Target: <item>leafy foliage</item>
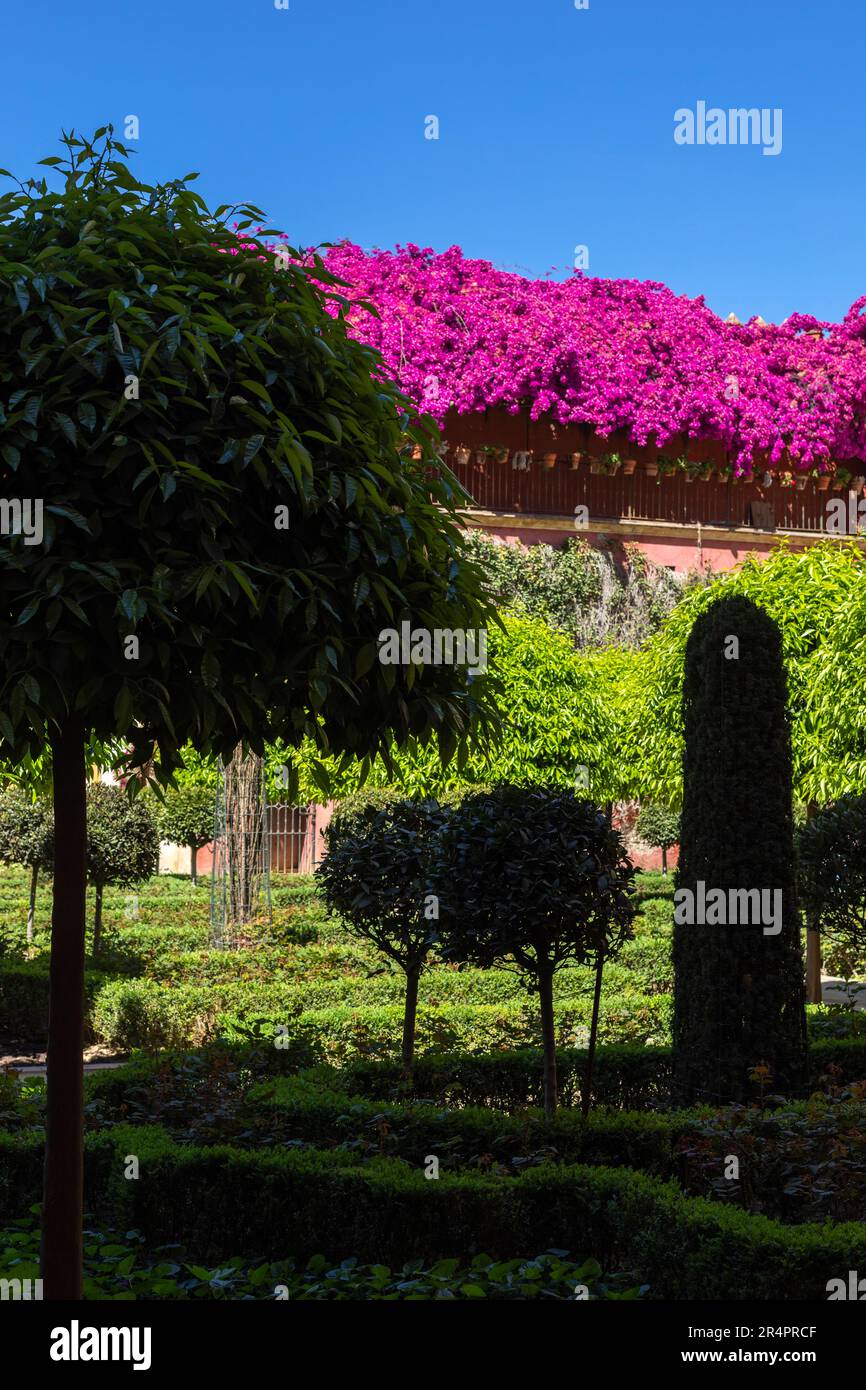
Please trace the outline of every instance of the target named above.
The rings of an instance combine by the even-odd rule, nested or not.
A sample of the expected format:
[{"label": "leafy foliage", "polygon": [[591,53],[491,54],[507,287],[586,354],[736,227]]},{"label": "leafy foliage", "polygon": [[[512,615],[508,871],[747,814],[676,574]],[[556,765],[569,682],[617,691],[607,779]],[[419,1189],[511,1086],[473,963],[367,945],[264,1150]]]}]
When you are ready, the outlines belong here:
[{"label": "leafy foliage", "polygon": [[415,1015],[419,979],[436,934],[440,906],[433,890],[436,843],[446,817],[437,802],[427,801],[376,799],[342,807],[326,829],[328,851],[316,873],[328,905],[343,916],[358,934],[369,939],[406,974],[403,1056],[407,1071],[411,1066],[414,1049]]},{"label": "leafy foliage", "polygon": [[844,947],[862,953],[866,940],[866,795],[845,795],[812,818],[801,828],[797,840],[800,892],[807,919],[816,922],[825,935]]},{"label": "leafy foliage", "polygon": [[100,888],[110,884],[121,887],[130,887],[147,880],[157,870],[159,855],[159,838],[150,810],[142,799],[131,801],[118,787],[102,782],[89,784],[87,791],[87,871],[89,883]]},{"label": "leafy foliage", "polygon": [[[429,477],[433,437],[383,377],[375,353],[346,336],[339,284],[320,263],[276,267],[272,258],[246,250],[182,179],[155,188],[137,181],[109,127],[89,141],[64,136],[67,159],[49,161],[65,181],[58,193],[42,178],[0,197],[0,418],[3,460],[19,496],[44,499],[44,541],[37,546],[13,535],[0,554],[0,755],[16,759],[39,756],[49,728],[75,712],[87,729],[132,740],[140,762],[158,741],[161,776],[177,764],[179,746],[190,737],[201,753],[228,752],[243,737],[260,747],[266,734],[364,756],[391,740],[441,730],[446,753],[483,708],[480,689],[469,692],[449,667],[385,667],[375,659],[381,625],[410,616],[432,628],[483,628],[486,614],[475,569],[464,557],[450,483]],[[399,453],[407,439],[423,447],[419,462]],[[138,659],[127,659],[129,637],[139,641]]]},{"label": "leafy foliage", "polygon": [[681,702],[686,645],[694,622],[721,598],[738,595],[753,600],[776,622],[781,636],[790,703],[794,794],[800,802],[823,804],[846,793],[859,791],[866,780],[866,737],[858,717],[866,655],[866,602],[864,598],[864,555],[855,545],[827,541],[794,553],[784,542],[765,559],[750,556],[736,569],[714,577],[711,585],[688,591],[650,643],[642,660],[642,695],[626,716],[629,727],[626,739],[636,770],[637,791],[675,807],[682,804],[682,739]]},{"label": "leafy foliage", "polygon": [[54,852],[53,819],[50,805],[44,800],[30,796],[19,788],[10,787],[0,795],[0,859],[7,863],[18,864],[37,869],[51,870]]},{"label": "leafy foliage", "polygon": [[677,889],[693,893],[693,909],[701,892],[739,890],[780,893],[782,917],[777,934],[765,934],[761,923],[697,921],[697,910],[675,917],[673,960],[675,976],[674,1046],[677,1094],[684,1102],[703,1099],[727,1102],[748,1096],[749,1074],[758,1064],[769,1067],[777,1091],[796,1095],[805,1073],[806,1041],[802,963],[794,861],[790,740],[781,639],[777,624],[751,600],[734,594],[718,599],[694,624],[688,641],[683,692],[683,719],[685,731],[684,792]]},{"label": "leafy foliage", "polygon": [[595,805],[559,787],[503,785],[465,798],[449,818],[442,834],[438,873],[443,927],[442,948],[444,958],[489,966],[498,961],[513,961],[540,995],[546,1063],[545,1106],[550,1115],[556,1107],[555,1041],[553,1018],[553,974],[568,961],[587,965],[594,958],[614,958],[630,935],[634,909],[631,893],[634,870],[626,857],[620,837]]},{"label": "leafy foliage", "polygon": [[578,538],[569,538],[558,548],[542,543],[527,545],[503,543],[475,528],[467,536],[467,551],[482,568],[487,588],[499,606],[512,607],[530,617],[542,619],[555,629],[568,634],[579,649],[613,646],[638,648],[657,629],[693,579],[688,580],[650,561],[636,545],[627,545],[618,557]]}]

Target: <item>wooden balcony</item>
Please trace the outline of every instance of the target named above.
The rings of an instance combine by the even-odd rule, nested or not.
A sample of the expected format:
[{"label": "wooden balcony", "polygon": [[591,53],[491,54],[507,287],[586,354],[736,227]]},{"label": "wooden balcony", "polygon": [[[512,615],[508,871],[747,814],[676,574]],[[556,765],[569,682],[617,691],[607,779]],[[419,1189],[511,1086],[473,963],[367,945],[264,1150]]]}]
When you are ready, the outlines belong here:
[{"label": "wooden balcony", "polygon": [[682,473],[651,477],[640,467],[630,476],[621,471],[611,477],[592,472],[585,461],[574,471],[563,458],[550,470],[536,457],[527,471],[513,469],[512,462],[476,461],[475,453],[468,463],[459,463],[451,452],[447,462],[471,497],[473,506],[484,512],[573,519],[579,507],[587,507],[590,526],[597,521],[666,523],[685,527],[752,528],[762,531],[819,533],[825,530],[828,501],[842,499],[848,504],[848,491],[819,491],[810,479],[803,490],[782,486],[776,479],[765,489],[759,481],[743,480],[736,482],[689,480]]}]

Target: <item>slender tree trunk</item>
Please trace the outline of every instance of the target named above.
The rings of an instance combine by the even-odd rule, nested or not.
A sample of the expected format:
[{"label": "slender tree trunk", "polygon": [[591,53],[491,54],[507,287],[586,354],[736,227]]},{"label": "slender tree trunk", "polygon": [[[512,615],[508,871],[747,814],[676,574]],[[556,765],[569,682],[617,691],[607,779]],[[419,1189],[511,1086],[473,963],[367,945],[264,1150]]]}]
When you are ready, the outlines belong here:
[{"label": "slender tree trunk", "polygon": [[662,869],[663,875],[667,876],[667,851],[665,846],[661,846],[662,856]]},{"label": "slender tree trunk", "polygon": [[407,1078],[411,1078],[414,1056],[415,1033],[420,967],[416,967],[406,972],[406,985],[402,1045],[402,1064],[404,1074]]},{"label": "slender tree trunk", "polygon": [[596,1047],[601,994],[604,954],[600,951],[597,958],[595,983],[589,1043],[585,1077],[582,1098],[582,1113],[585,1119],[588,1115],[591,1105],[593,1070]]},{"label": "slender tree trunk", "polygon": [[84,1006],[86,804],[83,730],[71,721],[52,736],[55,843],[47,1063],[47,1096],[41,1256],[41,1271],[47,1300],[81,1300],[82,1292],[83,1158],[83,1042]]},{"label": "slender tree trunk", "polygon": [[38,865],[32,865],[29,903],[26,933],[26,938],[28,946],[32,944],[33,940],[35,919],[35,909],[38,875]]},{"label": "slender tree trunk", "polygon": [[539,975],[539,985],[540,1005],[544,1058],[544,1107],[546,1120],[552,1119],[556,1111],[558,1098],[557,1085],[556,1052],[553,1001],[553,968],[547,967]]},{"label": "slender tree trunk", "polygon": [[[820,931],[817,923],[807,923],[806,950],[806,1002],[815,1004],[822,1003],[821,972],[822,968]],[[819,809],[816,803],[808,803],[806,810],[807,821],[813,819]]]},{"label": "slender tree trunk", "polygon": [[195,887],[197,883],[197,845],[193,842],[190,846],[191,862],[190,874],[192,887]]},{"label": "slender tree trunk", "polygon": [[94,920],[93,943],[93,956],[96,957],[99,953],[101,945],[102,923],[103,895],[103,886],[97,883],[95,887],[95,903]]},{"label": "slender tree trunk", "polygon": [[806,973],[806,997],[808,1003],[822,1003],[821,973],[822,968],[820,934],[818,929],[810,926],[807,930]]}]

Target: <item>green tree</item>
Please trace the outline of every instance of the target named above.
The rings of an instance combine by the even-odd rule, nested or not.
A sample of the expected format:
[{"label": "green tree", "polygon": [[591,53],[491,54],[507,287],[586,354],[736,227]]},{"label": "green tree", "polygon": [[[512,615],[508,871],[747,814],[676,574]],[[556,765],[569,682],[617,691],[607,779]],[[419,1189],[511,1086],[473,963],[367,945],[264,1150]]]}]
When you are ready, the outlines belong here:
[{"label": "green tree", "polygon": [[[806,1031],[793,836],[790,737],[780,631],[772,619],[751,600],[735,595],[718,600],[694,623],[687,646],[683,698],[685,741],[683,772],[684,791],[675,907],[673,956],[675,989],[673,1034],[675,1087],[683,1103],[743,1101],[748,1095],[751,1069],[768,1065],[776,1090],[795,1095],[804,1080],[806,1057]],[[739,923],[740,906],[750,908],[751,922]],[[722,913],[710,895],[724,895]],[[755,922],[755,893],[759,894],[760,920]]]},{"label": "green tree", "polygon": [[[51,157],[49,178],[31,179],[0,198],[0,453],[22,506],[22,532],[9,537],[0,551],[0,760],[26,766],[51,748],[56,843],[50,984],[42,1277],[48,1299],[81,1297],[85,877],[85,742],[91,737],[127,740],[144,766],[158,746],[155,776],[166,781],[179,764],[179,748],[190,740],[203,756],[228,755],[240,740],[261,751],[266,738],[294,746],[307,736],[320,754],[362,757],[408,737],[438,733],[444,758],[473,730],[485,732],[485,690],[448,665],[419,668],[381,665],[377,636],[385,626],[407,620],[430,628],[483,629],[489,615],[477,571],[463,556],[455,490],[446,473],[434,478],[434,430],[385,379],[377,354],[348,336],[340,284],[317,261],[281,263],[261,247],[242,249],[223,219],[238,216],[245,236],[262,215],[257,208],[220,208],[213,214],[188,185],[193,176],[150,187],[135,178],[109,126],[89,141],[64,135],[65,156]],[[23,498],[42,502],[40,517],[23,513]]]},{"label": "green tree", "polygon": [[635,831],[642,842],[651,847],[659,847],[662,852],[662,873],[667,874],[667,851],[678,843],[680,831],[680,819],[678,814],[660,803],[650,802],[641,805],[635,825]]},{"label": "green tree", "polygon": [[589,1107],[603,968],[630,936],[635,907],[631,892],[634,873],[618,833],[612,829],[606,815],[591,802],[560,786],[500,786],[486,793],[468,793],[449,816],[440,838],[437,879],[442,933],[441,950],[445,958],[484,966],[512,962],[539,996],[544,1060],[545,1115],[551,1119],[557,1104],[556,1050],[552,986],[557,970],[566,963],[595,964],[596,978],[586,1082],[583,1091],[584,1114]]},{"label": "green tree", "polygon": [[[695,620],[721,597],[740,595],[752,599],[772,617],[780,629],[790,702],[793,788],[797,802],[816,809],[842,795],[859,792],[866,778],[866,738],[859,717],[864,686],[866,631],[864,555],[856,543],[828,540],[796,553],[784,541],[765,559],[750,557],[733,571],[715,577],[709,587],[689,591],[642,654],[642,687],[640,696],[622,716],[622,737],[634,772],[635,792],[678,808],[682,801],[682,750],[681,698],[686,645]],[[810,922],[807,934],[809,999],[820,1002],[820,937]]]},{"label": "green tree", "polygon": [[87,786],[86,803],[87,832],[86,855],[87,880],[95,890],[95,902],[93,932],[93,956],[98,956],[101,944],[103,896],[105,886],[132,887],[145,881],[157,872],[159,859],[159,839],[155,823],[144,798],[132,801],[121,788],[102,782],[93,782]]},{"label": "green tree", "polygon": [[41,798],[35,798],[20,787],[9,787],[0,795],[0,857],[4,862],[22,865],[30,869],[30,882],[26,937],[28,944],[33,942],[36,897],[39,871],[49,871],[53,868],[54,848],[53,818],[50,803]]},{"label": "green tree", "polygon": [[866,795],[850,795],[842,797],[809,820],[799,831],[797,839],[800,897],[809,918],[819,924],[823,934],[844,948],[860,952],[866,942]]},{"label": "green tree", "polygon": [[438,931],[439,903],[432,887],[436,845],[446,814],[433,800],[399,800],[386,792],[372,792],[368,797],[349,798],[335,814],[325,832],[327,852],[316,872],[327,905],[344,919],[349,929],[372,943],[399,966],[406,978],[402,1054],[403,1070],[408,1077],[412,1070],[419,981]]},{"label": "green tree", "polygon": [[197,854],[200,849],[212,841],[214,833],[215,791],[207,786],[191,784],[166,789],[163,801],[156,804],[154,811],[160,839],[190,848],[190,875],[193,886],[197,881]]},{"label": "green tree", "polygon": [[[603,802],[617,796],[630,771],[620,738],[623,722],[608,696],[633,654],[621,653],[613,679],[605,668],[607,653],[587,658],[574,651],[569,639],[541,620],[506,612],[488,631],[487,663],[496,683],[490,694],[498,730],[485,741],[472,744],[462,755],[443,765],[435,739],[413,738],[402,748],[394,748],[374,765],[368,779],[371,785],[393,785],[405,795],[440,798],[447,792],[501,781],[551,783],[574,788]],[[304,801],[316,799],[317,789],[313,775],[314,749],[308,744],[296,754],[282,746],[270,752],[271,770],[284,763],[295,764]],[[366,770],[358,762],[341,765],[335,759],[330,763],[335,794],[344,796],[357,789]]]}]

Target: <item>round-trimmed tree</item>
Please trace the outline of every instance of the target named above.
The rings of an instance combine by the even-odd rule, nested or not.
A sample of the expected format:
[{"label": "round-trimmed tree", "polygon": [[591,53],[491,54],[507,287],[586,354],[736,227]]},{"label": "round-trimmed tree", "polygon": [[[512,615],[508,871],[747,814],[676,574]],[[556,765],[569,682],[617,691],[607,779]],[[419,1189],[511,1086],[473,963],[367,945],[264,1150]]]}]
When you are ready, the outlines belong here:
[{"label": "round-trimmed tree", "polygon": [[87,834],[86,859],[88,883],[95,889],[92,953],[97,956],[101,946],[103,894],[106,886],[132,887],[144,882],[157,872],[159,860],[159,838],[154,820],[144,797],[132,801],[122,788],[99,781],[88,785],[86,800]]},{"label": "round-trimmed tree", "polygon": [[[45,161],[63,181],[58,191],[32,178],[0,198],[0,415],[4,494],[23,523],[0,550],[0,760],[26,764],[51,749],[55,834],[42,1266],[46,1298],[79,1298],[82,1289],[83,1045],[86,836],[85,745],[89,736],[132,742],[134,766],[145,766],[158,746],[155,776],[167,780],[185,743],[227,757],[240,740],[261,752],[266,738],[362,757],[407,738],[438,732],[443,757],[485,719],[484,683],[449,665],[385,666],[378,660],[381,629],[403,622],[448,630],[485,628],[489,613],[476,568],[464,559],[453,484],[437,475],[433,430],[384,377],[379,357],[347,334],[341,285],[316,258],[274,257],[245,230],[264,216],[255,208],[209,210],[184,179],[152,187],[136,180],[109,126],[89,141],[65,135],[65,154]],[[235,213],[252,250],[222,220]]]},{"label": "round-trimmed tree", "polygon": [[402,1050],[403,1069],[408,1078],[412,1070],[419,981],[438,932],[439,904],[433,885],[437,842],[447,813],[433,800],[400,799],[384,790],[350,798],[335,814],[325,832],[327,852],[316,872],[327,905],[341,916],[350,930],[371,942],[400,967],[406,978]]},{"label": "round-trimmed tree", "polygon": [[603,966],[630,936],[635,907],[631,891],[634,873],[618,832],[612,829],[607,816],[592,802],[579,798],[573,790],[554,786],[503,785],[483,793],[468,793],[450,814],[441,836],[436,891],[440,899],[442,954],[448,959],[488,966],[498,962],[513,962],[539,996],[544,1057],[544,1112],[551,1118],[557,1106],[556,1048],[552,983],[558,969],[565,964],[595,964],[596,978],[587,1073],[583,1094],[584,1113],[589,1105]]},{"label": "round-trimmed tree", "polygon": [[54,851],[53,817],[50,803],[44,799],[30,795],[21,787],[9,787],[0,796],[0,860],[30,868],[30,880],[26,937],[28,944],[33,940],[37,886],[40,871],[50,871],[53,865]]},{"label": "round-trimmed tree", "polygon": [[660,848],[662,853],[662,872],[667,875],[667,851],[678,843],[680,831],[680,819],[678,813],[660,803],[649,802],[641,805],[635,825],[635,832],[641,841],[652,848]]},{"label": "round-trimmed tree", "polygon": [[215,791],[205,786],[189,783],[165,789],[163,801],[155,806],[156,825],[161,839],[175,844],[187,846],[190,851],[190,877],[193,885],[197,884],[197,855],[199,850],[212,841],[214,833]]},{"label": "round-trimmed tree", "polygon": [[682,1102],[743,1100],[750,1094],[749,1073],[760,1064],[769,1067],[776,1090],[794,1095],[803,1083],[807,1059],[803,969],[794,858],[790,735],[780,633],[774,621],[749,598],[734,596],[720,599],[694,622],[686,650],[682,711],[684,729],[683,800],[674,923],[675,1008],[673,1030],[675,1088]]}]

